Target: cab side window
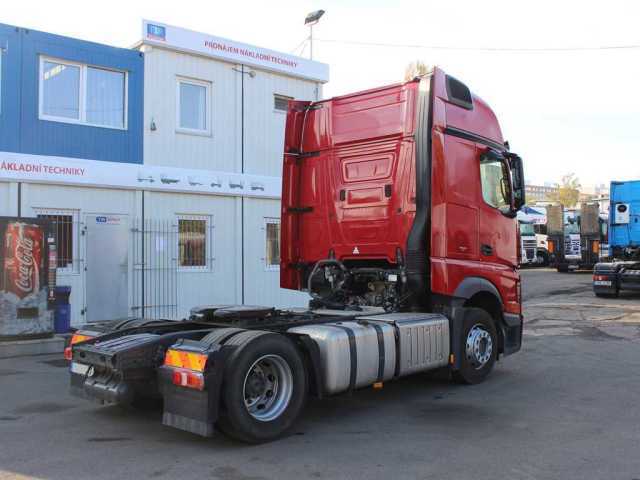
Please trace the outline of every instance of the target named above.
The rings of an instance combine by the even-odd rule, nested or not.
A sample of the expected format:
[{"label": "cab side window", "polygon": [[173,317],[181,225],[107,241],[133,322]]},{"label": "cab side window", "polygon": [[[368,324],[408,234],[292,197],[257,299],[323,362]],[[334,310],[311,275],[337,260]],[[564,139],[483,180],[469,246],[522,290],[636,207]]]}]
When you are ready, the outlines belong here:
[{"label": "cab side window", "polygon": [[509,173],[503,162],[493,159],[483,158],[480,163],[480,174],[482,191],[482,195],[485,202],[495,208],[502,210],[510,208],[510,201],[508,177]]}]

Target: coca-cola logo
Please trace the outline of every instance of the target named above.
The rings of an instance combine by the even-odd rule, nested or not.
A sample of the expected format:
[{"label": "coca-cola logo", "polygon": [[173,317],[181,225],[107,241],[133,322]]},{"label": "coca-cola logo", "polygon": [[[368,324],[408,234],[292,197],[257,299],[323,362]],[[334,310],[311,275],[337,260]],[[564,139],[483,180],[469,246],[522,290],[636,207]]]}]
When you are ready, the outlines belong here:
[{"label": "coca-cola logo", "polygon": [[34,260],[34,242],[31,238],[23,237],[17,240],[15,252],[15,258],[18,264],[17,273],[14,284],[21,291],[27,293],[33,291],[34,268],[36,268]]}]

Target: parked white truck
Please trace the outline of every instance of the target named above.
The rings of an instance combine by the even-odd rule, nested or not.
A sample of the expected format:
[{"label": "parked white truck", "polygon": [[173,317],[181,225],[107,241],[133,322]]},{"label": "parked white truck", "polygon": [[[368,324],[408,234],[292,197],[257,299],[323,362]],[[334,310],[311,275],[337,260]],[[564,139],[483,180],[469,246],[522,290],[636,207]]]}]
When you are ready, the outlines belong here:
[{"label": "parked white truck", "polygon": [[549,256],[546,231],[546,212],[544,207],[524,207],[518,214],[519,225],[520,229],[520,266],[545,266],[549,264]]}]

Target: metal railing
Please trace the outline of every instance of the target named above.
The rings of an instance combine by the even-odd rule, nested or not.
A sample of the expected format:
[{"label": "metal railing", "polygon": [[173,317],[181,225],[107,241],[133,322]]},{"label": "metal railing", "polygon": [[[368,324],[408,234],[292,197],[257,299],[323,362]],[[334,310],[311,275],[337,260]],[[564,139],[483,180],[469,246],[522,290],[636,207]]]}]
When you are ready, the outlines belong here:
[{"label": "metal railing", "polygon": [[170,319],[176,319],[178,314],[177,295],[178,284],[177,273],[177,255],[178,235],[175,220],[136,219],[132,221],[133,275],[133,298],[132,311],[135,316],[144,318],[157,319],[161,318]]}]

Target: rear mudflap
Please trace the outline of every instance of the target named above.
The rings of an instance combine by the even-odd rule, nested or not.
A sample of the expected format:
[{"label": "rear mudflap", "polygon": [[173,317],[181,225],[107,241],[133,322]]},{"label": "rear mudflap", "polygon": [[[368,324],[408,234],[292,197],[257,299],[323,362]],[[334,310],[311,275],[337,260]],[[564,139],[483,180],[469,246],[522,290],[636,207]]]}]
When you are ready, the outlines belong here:
[{"label": "rear mudflap", "polygon": [[178,386],[173,383],[174,368],[167,366],[163,366],[158,369],[158,384],[164,400],[163,424],[175,428],[206,437],[213,436],[215,425],[219,417],[221,389],[226,361],[235,347],[220,345],[207,345],[200,342],[188,341],[183,341],[171,348],[187,349],[191,352],[196,352],[208,355],[204,373],[204,388],[200,390]]}]

